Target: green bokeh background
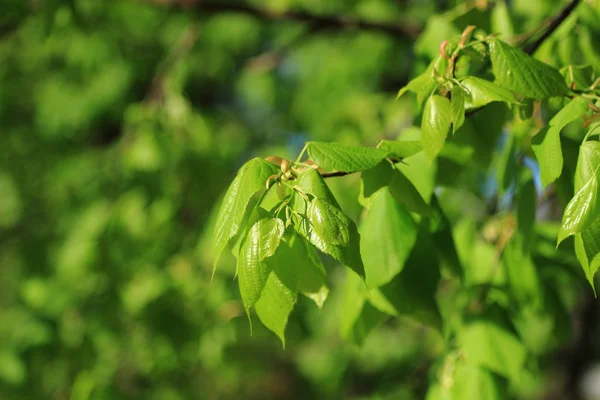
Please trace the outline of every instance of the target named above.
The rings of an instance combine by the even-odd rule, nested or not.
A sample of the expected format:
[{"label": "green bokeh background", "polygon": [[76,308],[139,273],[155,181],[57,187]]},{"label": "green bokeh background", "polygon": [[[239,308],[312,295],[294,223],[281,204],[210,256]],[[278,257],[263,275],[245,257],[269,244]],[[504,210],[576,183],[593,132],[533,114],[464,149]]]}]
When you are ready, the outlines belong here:
[{"label": "green bokeh background", "polygon": [[[212,283],[211,230],[219,200],[239,167],[250,157],[276,155],[294,159],[306,140],[338,141],[349,144],[373,145],[381,138],[393,139],[419,115],[412,97],[393,102],[396,91],[429,62],[448,30],[431,29],[414,45],[415,38],[364,30],[323,29],[288,21],[266,21],[246,14],[198,12],[193,1],[4,0],[0,5],[0,399],[255,399],[378,398],[401,399],[422,398],[428,385],[428,370],[444,343],[437,334],[408,319],[395,319],[376,329],[361,346],[341,340],[339,333],[345,271],[329,262],[330,297],[321,312],[308,299],[301,299],[287,327],[286,348],[255,319],[251,336],[234,277],[235,259],[225,254]],[[430,17],[454,6],[455,1],[330,0],[253,0],[250,6],[278,10],[299,10],[316,14],[351,15],[369,20],[417,26],[439,23]],[[558,1],[511,1],[520,32],[528,31],[557,9]],[[330,183],[342,206],[355,219],[359,214],[357,176],[349,176]],[[490,14],[473,8],[471,18]]]}]

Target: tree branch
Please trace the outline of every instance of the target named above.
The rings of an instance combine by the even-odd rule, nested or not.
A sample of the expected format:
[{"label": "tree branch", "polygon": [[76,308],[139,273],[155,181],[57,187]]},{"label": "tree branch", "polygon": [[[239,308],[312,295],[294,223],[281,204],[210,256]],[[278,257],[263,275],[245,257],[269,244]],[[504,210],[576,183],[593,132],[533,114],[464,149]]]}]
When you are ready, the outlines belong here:
[{"label": "tree branch", "polygon": [[540,37],[530,44],[525,46],[524,49],[525,52],[530,55],[534,53],[543,43],[566,19],[573,11],[580,2],[580,0],[572,0],[561,12],[552,19]]},{"label": "tree branch", "polygon": [[[408,23],[397,24],[391,23],[383,23],[365,20],[349,16],[325,15],[320,15],[311,13],[304,11],[277,11],[253,7],[246,4],[234,4],[217,1],[197,0],[198,1],[184,0],[176,0],[171,2],[171,5],[196,11],[198,13],[212,14],[233,13],[249,15],[265,21],[288,21],[308,24],[319,30],[349,30],[354,29],[372,31],[383,33],[396,38],[405,38],[414,39],[421,33],[421,27],[414,24]],[[165,3],[164,1],[153,0],[157,2]]]}]

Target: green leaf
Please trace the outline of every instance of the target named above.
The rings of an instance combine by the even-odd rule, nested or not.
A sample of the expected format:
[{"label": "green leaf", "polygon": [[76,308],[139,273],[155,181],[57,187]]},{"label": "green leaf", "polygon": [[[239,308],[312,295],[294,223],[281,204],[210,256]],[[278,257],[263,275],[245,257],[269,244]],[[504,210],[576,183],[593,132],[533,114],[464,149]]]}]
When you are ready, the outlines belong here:
[{"label": "green leaf", "polygon": [[490,41],[489,47],[493,71],[498,85],[514,91],[523,96],[538,99],[542,99],[557,96],[561,96],[568,93],[568,89],[560,72],[554,68],[536,59],[529,56],[520,50],[509,45],[498,39]]},{"label": "green leaf", "polygon": [[430,161],[435,158],[442,148],[446,140],[451,121],[451,109],[450,100],[442,96],[434,95],[429,97],[425,105],[421,127],[423,147],[425,154]]},{"label": "green leaf", "polygon": [[391,315],[403,315],[411,317],[440,331],[442,327],[442,322],[435,297],[440,277],[440,265],[437,253],[431,250],[436,247],[427,232],[422,229],[418,231],[417,239],[403,268],[390,282],[378,288],[369,288],[369,301],[379,310]]},{"label": "green leaf", "polygon": [[297,300],[297,294],[282,282],[275,272],[271,272],[268,277],[261,296],[255,304],[255,310],[262,323],[279,337],[285,348],[285,328],[287,324],[289,316],[293,309]]},{"label": "green leaf", "polygon": [[498,190],[500,194],[503,194],[510,186],[514,180],[516,172],[515,139],[512,135],[508,135],[501,151],[497,156],[496,161],[496,177],[498,185]]},{"label": "green leaf", "polygon": [[406,158],[423,151],[423,146],[421,140],[393,141],[388,140],[384,140],[380,142],[379,148],[385,150],[390,153],[400,158]]},{"label": "green leaf", "polygon": [[239,232],[244,218],[248,211],[247,208],[253,195],[266,190],[265,184],[268,177],[278,172],[278,167],[260,158],[254,158],[242,166],[234,180],[228,189],[218,213],[213,233],[214,253],[214,268],[215,270],[221,254],[228,244]]},{"label": "green leaf", "polygon": [[347,173],[365,170],[374,167],[388,155],[388,152],[382,149],[343,145],[339,143],[311,142],[307,142],[307,150],[310,157],[318,166],[326,170],[348,172]]},{"label": "green leaf", "polygon": [[402,270],[416,240],[417,236],[417,227],[411,215],[393,198],[388,189],[384,188],[375,194],[370,210],[361,225],[361,252],[365,268],[367,283],[372,287],[377,287],[387,283]]},{"label": "green leaf", "polygon": [[452,400],[478,400],[482,399],[491,400],[501,400],[506,399],[503,388],[503,385],[500,379],[486,369],[471,365],[467,365],[460,363],[454,369],[451,389],[450,390]]},{"label": "green leaf", "polygon": [[494,5],[491,14],[491,18],[492,32],[501,34],[503,38],[513,38],[515,35],[510,13],[507,6],[506,2],[503,0],[498,0]]},{"label": "green leaf", "polygon": [[519,104],[519,103],[513,93],[508,90],[503,88],[492,82],[472,76],[468,76],[461,80],[461,84],[467,92],[465,99],[465,109],[468,110],[481,107],[493,102],[504,102],[514,104]]},{"label": "green leaf", "polygon": [[560,71],[565,79],[566,83],[570,88],[580,90],[591,86],[595,78],[595,72],[593,66],[589,65],[579,66],[571,65],[563,67]]},{"label": "green leaf", "polygon": [[534,138],[532,142],[532,148],[540,165],[542,186],[546,186],[557,179],[562,174],[563,160],[560,138],[560,131],[569,123],[575,120],[584,114],[588,110],[586,98],[577,97],[571,101],[550,120],[549,126],[542,129]]},{"label": "green leaf", "polygon": [[414,212],[421,215],[429,215],[431,211],[428,205],[412,182],[399,170],[395,169],[388,187],[393,196],[410,211]]},{"label": "green leaf", "polygon": [[572,100],[564,107],[550,120],[549,125],[561,129],[565,127],[568,124],[580,117],[588,111],[588,100],[582,97],[577,97]]},{"label": "green leaf", "polygon": [[498,325],[490,321],[484,320],[481,320],[469,323],[463,327],[460,333],[460,342],[463,348],[467,362],[487,368],[501,375],[518,381],[520,375],[523,369],[526,358],[526,350],[524,346],[515,335]]},{"label": "green leaf", "polygon": [[315,198],[308,207],[307,217],[311,224],[312,229],[314,229],[315,233],[325,241],[334,245],[344,246],[348,245],[350,238],[349,227],[352,222],[340,209],[321,199]]},{"label": "green leaf", "polygon": [[369,198],[383,187],[388,185],[394,173],[394,168],[388,161],[383,161],[376,166],[376,167],[363,171],[361,175],[361,193],[364,198]]},{"label": "green leaf", "polygon": [[[318,171],[312,169],[308,169],[297,178],[297,185],[306,192],[317,198],[324,200],[338,208],[340,207],[325,181]],[[300,196],[296,195],[294,198],[294,202],[299,209],[306,210],[309,204]]]},{"label": "green leaf", "polygon": [[435,185],[436,169],[436,165],[431,163],[427,158],[423,152],[421,152],[405,159],[402,163],[395,164],[395,168],[408,178],[414,185],[423,199],[428,203],[431,198]]},{"label": "green leaf", "polygon": [[[297,231],[318,249],[324,253],[328,254],[364,278],[364,266],[359,252],[360,244],[360,236],[354,222],[350,221],[348,227],[349,237],[348,244],[343,246],[334,244],[324,239],[312,228],[309,220],[305,218],[294,226]],[[325,183],[321,175],[316,170],[308,170],[301,175],[298,179],[298,186],[305,191],[319,199],[324,200],[334,206],[340,208],[334,197]],[[294,211],[300,215],[307,217],[309,204],[300,196],[296,195],[294,198],[293,207]]]},{"label": "green leaf", "polygon": [[598,202],[598,171],[600,167],[600,142],[594,141],[587,141],[581,145],[575,176],[575,195],[567,205],[564,212],[561,227],[558,234],[557,246],[566,238],[570,236],[581,232],[588,227],[589,223],[595,220],[600,213],[600,208]]},{"label": "green leaf", "polygon": [[410,91],[416,94],[427,92],[431,92],[435,89],[436,82],[435,78],[433,74],[433,68],[428,68],[427,71],[411,80],[407,85],[400,89],[397,95],[396,99],[400,98],[402,95],[408,91]]},{"label": "green leaf", "polygon": [[592,212],[596,207],[598,187],[598,182],[595,177],[591,177],[588,181],[575,195],[568,204],[565,209],[563,216],[562,223],[558,236],[558,244],[568,237],[584,230],[587,222]]},{"label": "green leaf", "polygon": [[269,267],[288,288],[294,292],[299,292],[314,301],[317,306],[321,308],[328,295],[329,290],[326,285],[326,272],[317,253],[315,248],[293,230],[288,230],[276,252],[273,256],[265,260]]},{"label": "green leaf", "polygon": [[238,259],[237,271],[242,299],[246,310],[253,306],[260,297],[271,271],[269,265],[263,261],[274,255],[279,245],[284,232],[284,224],[282,220],[275,218],[270,219],[261,219],[252,225],[242,245]]},{"label": "green leaf", "polygon": [[577,258],[583,269],[587,279],[595,293],[596,293],[594,281],[594,277],[600,267],[600,218],[597,218],[590,226],[581,233],[575,235],[575,251]]},{"label": "green leaf", "polygon": [[452,87],[451,94],[451,117],[453,133],[457,130],[463,125],[465,118],[465,101],[463,89],[460,86],[456,85]]},{"label": "green leaf", "polygon": [[350,339],[353,331],[353,328],[360,316],[366,299],[366,287],[364,282],[357,276],[351,273],[347,273],[346,277],[344,293],[344,298],[341,315],[340,330],[341,337],[345,339]]}]

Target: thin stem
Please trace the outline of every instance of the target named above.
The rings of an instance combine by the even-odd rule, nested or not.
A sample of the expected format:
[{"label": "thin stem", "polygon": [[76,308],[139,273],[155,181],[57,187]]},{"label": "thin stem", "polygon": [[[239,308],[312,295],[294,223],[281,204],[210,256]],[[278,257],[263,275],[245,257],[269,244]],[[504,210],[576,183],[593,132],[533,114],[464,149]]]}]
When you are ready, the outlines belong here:
[{"label": "thin stem", "polygon": [[307,145],[306,143],[299,155],[295,162],[297,164],[299,164],[301,161],[304,154],[307,150]]}]

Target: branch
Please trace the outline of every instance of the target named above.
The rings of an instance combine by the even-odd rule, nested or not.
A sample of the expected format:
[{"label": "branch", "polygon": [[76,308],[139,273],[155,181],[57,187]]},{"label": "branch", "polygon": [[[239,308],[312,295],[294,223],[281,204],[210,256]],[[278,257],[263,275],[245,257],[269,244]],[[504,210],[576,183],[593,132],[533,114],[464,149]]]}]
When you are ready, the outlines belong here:
[{"label": "branch", "polygon": [[524,49],[525,52],[530,55],[534,53],[543,43],[566,19],[573,11],[580,2],[580,0],[572,0],[559,14],[554,17],[548,25],[546,29],[539,38],[530,44],[525,46]]},{"label": "branch", "polygon": [[[304,11],[277,11],[260,8],[256,8],[246,4],[237,4],[225,3],[218,1],[213,1],[199,0],[195,1],[185,0],[176,0],[171,2],[172,6],[193,10],[199,13],[211,14],[232,13],[249,15],[265,21],[288,21],[308,24],[319,30],[349,30],[353,29],[373,31],[383,33],[398,38],[405,38],[414,39],[421,33],[421,27],[410,23],[395,24],[391,23],[383,23],[364,20],[349,16],[325,15],[320,15],[311,13]],[[164,3],[164,1],[154,0],[154,3]]]}]

